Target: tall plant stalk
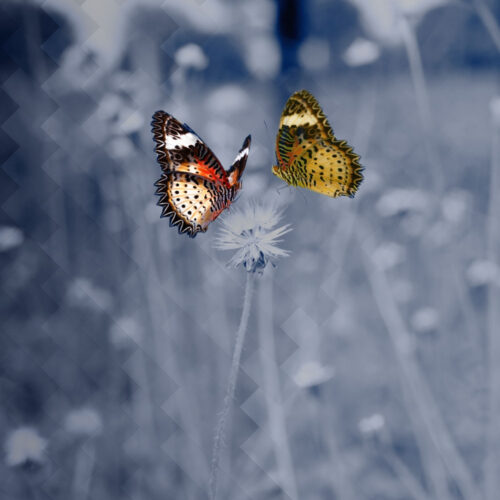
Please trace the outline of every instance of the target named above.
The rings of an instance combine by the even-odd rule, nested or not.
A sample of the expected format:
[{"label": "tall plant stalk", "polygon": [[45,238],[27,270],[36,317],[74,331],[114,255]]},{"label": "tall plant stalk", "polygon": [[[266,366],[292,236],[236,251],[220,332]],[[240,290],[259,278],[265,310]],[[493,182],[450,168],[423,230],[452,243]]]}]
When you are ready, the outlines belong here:
[{"label": "tall plant stalk", "polygon": [[438,152],[432,143],[431,138],[434,127],[431,115],[430,100],[428,94],[420,51],[414,29],[413,29],[405,15],[401,15],[400,20],[400,29],[406,51],[417,104],[418,111],[422,129],[422,134],[425,151],[430,165],[436,165],[436,168],[432,168],[431,170],[438,193],[444,188],[443,184],[442,167]]},{"label": "tall plant stalk", "polygon": [[286,429],[286,421],[281,394],[279,373],[276,361],[273,321],[273,281],[270,273],[261,280],[258,298],[258,310],[259,350],[263,374],[263,383],[262,387],[264,391],[271,435],[279,476],[279,484],[291,500],[299,500],[298,492],[291,454]]},{"label": "tall plant stalk", "polygon": [[234,399],[235,390],[239,371],[241,356],[248,324],[249,317],[255,280],[255,273],[251,272],[247,272],[242,314],[241,315],[239,327],[237,332],[231,367],[222,410],[216,428],[214,439],[210,474],[209,481],[209,496],[210,500],[215,500],[217,496],[218,477],[220,456],[226,432],[226,428],[232,400]]},{"label": "tall plant stalk", "polygon": [[[488,351],[489,386],[488,415],[488,422],[486,440],[487,445],[484,475],[485,479],[485,500],[497,500],[500,484],[498,473],[498,468],[500,464],[500,427],[498,421],[498,416],[500,412],[500,340],[499,336],[500,314],[500,293],[498,280],[492,279],[488,287],[487,339]],[[499,193],[500,187],[500,120],[499,116],[493,116],[493,131],[491,161],[490,200],[489,201],[487,237],[487,257],[490,262],[499,266],[500,238],[500,230],[498,224],[498,215],[500,208],[500,197]]]},{"label": "tall plant stalk", "polygon": [[73,498],[76,500],[86,500],[89,496],[92,484],[92,478],[95,467],[95,443],[92,439],[88,442],[81,446],[76,455],[76,459],[75,470],[73,480]]},{"label": "tall plant stalk", "polygon": [[[473,500],[480,498],[479,492],[468,468],[460,454],[442,418],[428,386],[421,373],[412,351],[412,340],[397,306],[396,302],[386,276],[383,271],[375,267],[368,257],[374,250],[374,246],[370,239],[368,228],[364,227],[359,229],[358,238],[365,248],[364,261],[366,271],[373,294],[395,350],[401,371],[410,417],[415,410],[417,414],[412,422],[422,422],[416,429],[417,435],[421,442],[425,443],[429,442],[434,450],[430,458],[438,456],[455,481],[464,499]],[[424,451],[428,446],[423,446]]]},{"label": "tall plant stalk", "polygon": [[474,0],[474,3],[477,13],[489,34],[498,51],[500,52],[500,28],[497,21],[487,5],[484,0]]}]

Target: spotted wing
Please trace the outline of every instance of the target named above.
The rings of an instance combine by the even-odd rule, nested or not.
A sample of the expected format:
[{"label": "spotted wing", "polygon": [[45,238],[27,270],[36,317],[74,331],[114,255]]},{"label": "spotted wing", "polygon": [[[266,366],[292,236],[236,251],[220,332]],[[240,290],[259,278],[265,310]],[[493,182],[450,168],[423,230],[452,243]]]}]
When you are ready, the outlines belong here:
[{"label": "spotted wing", "polygon": [[337,140],[329,123],[315,98],[305,89],[292,95],[287,102],[280,120],[280,125],[276,141],[276,153],[279,165],[273,168],[273,173],[291,185],[302,187],[333,197],[346,195],[353,197],[363,178],[359,157],[345,141]]},{"label": "spotted wing", "polygon": [[153,114],[152,126],[153,138],[156,144],[155,150],[157,154],[157,160],[164,172],[176,171],[199,175],[213,181],[219,181],[229,186],[227,173],[217,158],[204,142],[192,129],[164,111],[158,111]]},{"label": "spotted wing", "polygon": [[237,190],[233,187],[227,187],[221,183],[212,181],[198,175],[185,172],[170,171],[162,174],[161,178],[156,183],[157,193],[160,197],[158,204],[163,208],[161,217],[169,217],[171,226],[177,227],[180,233],[185,233],[194,238],[198,232],[205,232],[209,223],[216,219],[221,212],[231,203],[235,196]]}]

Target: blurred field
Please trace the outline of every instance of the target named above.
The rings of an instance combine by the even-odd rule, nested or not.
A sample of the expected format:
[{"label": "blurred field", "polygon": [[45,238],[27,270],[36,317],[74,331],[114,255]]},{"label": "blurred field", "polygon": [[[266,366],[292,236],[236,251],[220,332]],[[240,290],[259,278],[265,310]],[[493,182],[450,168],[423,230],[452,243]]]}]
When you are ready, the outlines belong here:
[{"label": "blurred field", "polygon": [[[0,113],[0,262],[2,333],[0,340],[0,435],[5,453],[0,465],[0,499],[206,499],[215,424],[221,411],[244,294],[245,271],[225,266],[231,255],[213,248],[220,221],[193,240],[179,234],[160,218],[153,185],[159,176],[149,122],[155,109],[164,109],[191,126],[228,167],[248,132],[254,139],[237,207],[253,200],[278,203],[284,210],[283,222],[293,227],[280,246],[291,253],[257,277],[235,400],[220,462],[219,499],[496,500],[498,425],[500,375],[497,371],[500,237],[496,222],[500,184],[499,170],[498,51],[475,8],[487,5],[491,23],[499,13],[495,3],[435,6],[425,1],[408,14],[406,1],[391,4],[416,33],[425,79],[419,83],[402,38],[390,43],[369,23],[363,2],[303,2],[305,32],[296,45],[309,47],[295,67],[280,66],[280,51],[294,50],[276,27],[274,2],[191,1],[184,4],[151,2],[137,10],[109,2],[110,13],[103,16],[95,2],[47,2],[43,9],[31,3],[3,2]],[[347,140],[362,157],[365,179],[354,199],[333,199],[283,186],[271,173],[279,115],[289,94],[304,87],[317,96],[338,137]],[[346,63],[342,55],[358,36],[367,39],[377,51],[372,61]],[[328,15],[339,31],[330,30]]]}]

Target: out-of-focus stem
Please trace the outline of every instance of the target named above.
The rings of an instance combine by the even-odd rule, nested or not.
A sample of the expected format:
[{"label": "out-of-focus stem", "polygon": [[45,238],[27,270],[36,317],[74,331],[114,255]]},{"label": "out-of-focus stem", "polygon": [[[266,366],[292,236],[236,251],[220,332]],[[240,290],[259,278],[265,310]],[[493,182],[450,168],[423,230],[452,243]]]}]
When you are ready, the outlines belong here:
[{"label": "out-of-focus stem", "polygon": [[411,76],[417,102],[417,106],[422,128],[422,133],[423,141],[427,157],[430,165],[436,165],[431,170],[435,178],[434,181],[438,192],[443,189],[443,183],[441,163],[438,153],[431,141],[432,133],[434,128],[431,117],[430,104],[420,51],[414,30],[404,15],[400,15],[400,29],[403,39],[410,67]]},{"label": "out-of-focus stem", "polygon": [[[500,464],[500,426],[498,422],[498,416],[500,412],[500,325],[500,284],[497,279],[492,279],[488,287],[488,296],[487,333],[489,381],[488,418],[486,441],[487,446],[484,475],[485,479],[485,500],[497,500],[500,486],[499,470]],[[498,223],[498,216],[500,208],[500,121],[497,116],[493,116],[493,130],[491,164],[490,195],[488,212],[487,257],[490,262],[500,266],[500,231]]]},{"label": "out-of-focus stem", "polygon": [[320,399],[309,394],[309,402],[311,407],[314,411],[314,417],[317,421],[322,423],[320,428],[329,451],[331,461],[329,465],[329,481],[338,498],[345,500],[356,500],[358,497],[353,484],[352,477],[348,465],[344,464],[344,459],[334,424],[335,403],[330,398],[326,399]]},{"label": "out-of-focus stem", "polygon": [[272,440],[280,478],[280,485],[287,494],[291,500],[299,499],[292,459],[286,431],[286,420],[282,400],[279,379],[279,373],[276,362],[273,321],[273,284],[272,277],[268,275],[263,278],[260,283],[260,291],[258,297],[258,311],[259,345],[260,360],[263,371],[263,382],[262,386],[264,390]]},{"label": "out-of-focus stem", "polygon": [[491,37],[498,51],[500,52],[500,28],[497,21],[491,12],[484,0],[474,0],[474,4],[477,12],[486,29]]},{"label": "out-of-focus stem", "polygon": [[431,500],[432,497],[425,491],[421,485],[408,468],[408,467],[394,452],[390,452],[384,455],[386,459],[407,489],[414,498],[416,500]]},{"label": "out-of-focus stem", "polygon": [[73,480],[73,496],[74,500],[86,500],[89,496],[90,489],[95,463],[95,444],[92,439],[89,442],[80,447],[76,456],[75,470]]},{"label": "out-of-focus stem", "polygon": [[236,335],[236,339],[229,378],[224,399],[223,409],[219,418],[215,432],[213,449],[209,482],[209,499],[214,500],[217,498],[217,485],[220,455],[222,446],[225,436],[227,421],[232,401],[234,397],[241,357],[245,336],[247,329],[249,316],[255,279],[255,273],[247,272],[246,282],[242,313],[238,330]]},{"label": "out-of-focus stem", "polygon": [[401,370],[403,383],[410,403],[408,410],[409,414],[417,413],[417,420],[421,422],[425,434],[420,438],[424,440],[429,439],[446,468],[452,476],[465,499],[474,500],[482,498],[473,480],[470,472],[457,449],[443,420],[425,380],[422,376],[413,354],[412,339],[401,316],[385,273],[374,265],[367,255],[373,254],[374,248],[367,228],[363,227],[358,233],[358,238],[365,248],[364,261],[366,271],[373,294],[395,350]]}]

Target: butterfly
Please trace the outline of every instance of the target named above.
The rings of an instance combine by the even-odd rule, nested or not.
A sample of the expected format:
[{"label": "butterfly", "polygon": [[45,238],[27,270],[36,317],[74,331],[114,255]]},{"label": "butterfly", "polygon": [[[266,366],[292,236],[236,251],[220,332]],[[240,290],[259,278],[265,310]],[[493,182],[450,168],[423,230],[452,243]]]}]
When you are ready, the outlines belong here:
[{"label": "butterfly", "polygon": [[170,225],[178,228],[179,233],[185,233],[192,238],[199,232],[205,232],[209,224],[219,216],[234,200],[237,193],[241,187],[240,179],[246,165],[251,141],[250,135],[244,140],[243,145],[230,168],[226,171],[217,158],[200,137],[188,126],[164,111],[158,111],[153,114],[152,126],[153,138],[156,144],[157,159],[163,171],[161,177],[155,184],[157,188],[156,194],[160,196],[158,203],[162,208],[162,217],[170,217]]},{"label": "butterfly", "polygon": [[346,142],[335,137],[326,117],[314,96],[306,90],[301,90],[293,94],[288,100],[281,116],[276,142],[277,165],[272,168],[273,173],[278,177],[291,185],[306,188],[331,197],[346,196],[353,197],[363,179],[361,166],[358,162],[359,157]]}]

